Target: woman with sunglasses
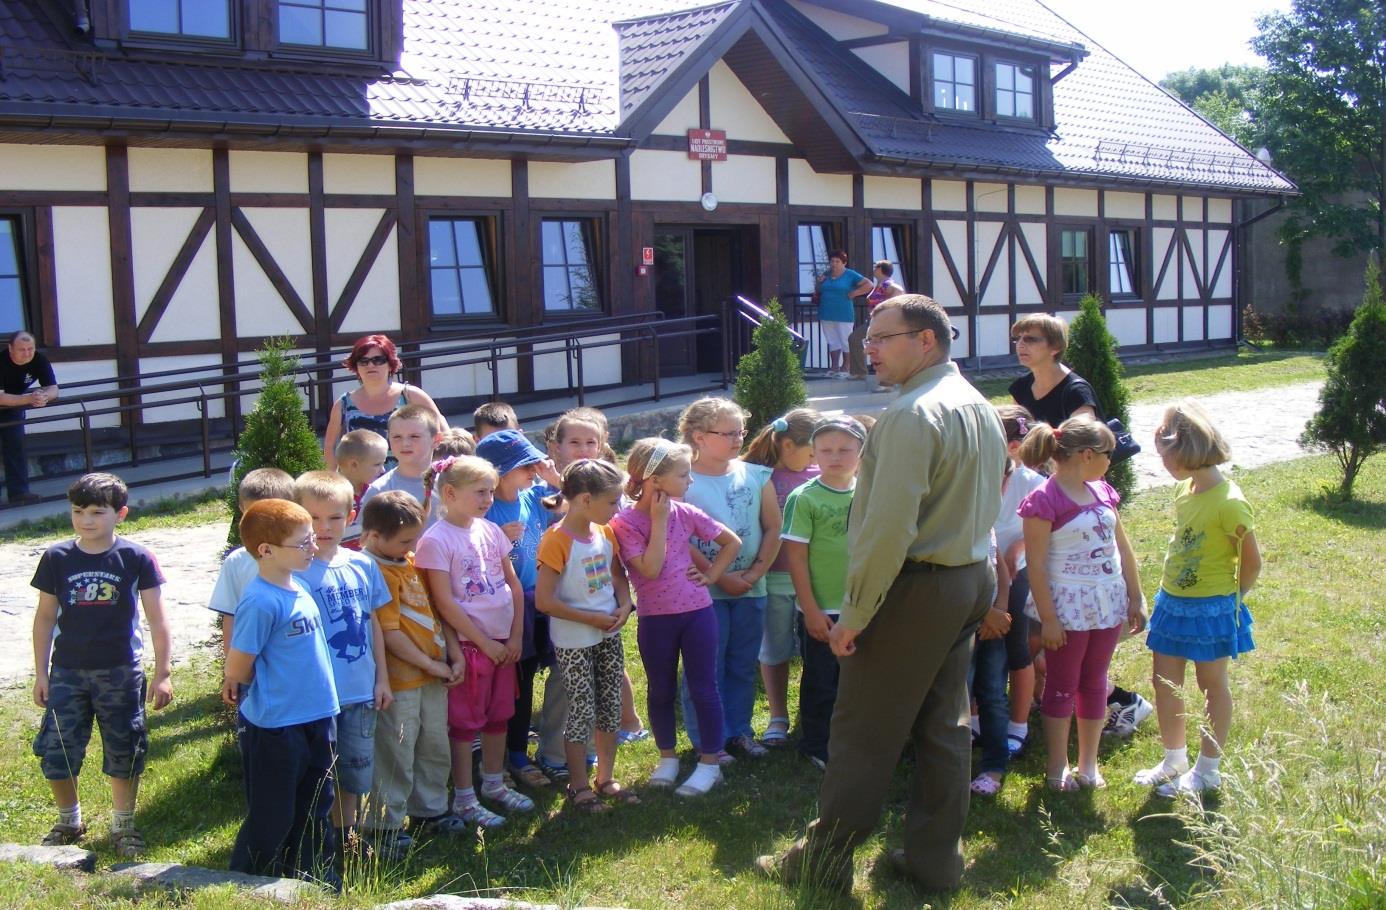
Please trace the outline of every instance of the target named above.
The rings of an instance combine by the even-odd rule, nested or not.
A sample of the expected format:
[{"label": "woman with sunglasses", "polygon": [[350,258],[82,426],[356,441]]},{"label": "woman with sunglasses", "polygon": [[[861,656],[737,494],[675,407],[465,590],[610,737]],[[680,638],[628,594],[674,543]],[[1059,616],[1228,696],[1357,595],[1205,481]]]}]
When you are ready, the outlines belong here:
[{"label": "woman with sunglasses", "polygon": [[[341,395],[333,405],[324,437],[324,458],[328,470],[335,470],[337,465],[335,450],[341,435],[359,429],[369,429],[388,441],[388,419],[395,410],[409,404],[423,405],[437,413],[440,431],[447,430],[447,422],[430,396],[421,389],[393,379],[401,366],[394,343],[383,334],[373,334],[358,339],[342,365],[360,379],[360,387]],[[394,460],[387,458],[386,469],[392,468]]]},{"label": "woman with sunglasses", "polygon": [[1060,361],[1068,344],[1068,328],[1063,320],[1050,314],[1038,313],[1021,317],[1011,328],[1011,337],[1020,364],[1029,370],[1029,375],[1021,375],[1008,389],[1015,403],[1025,408],[1039,421],[1055,427],[1071,417],[1084,416],[1100,421],[1100,409],[1095,391],[1088,382]]}]

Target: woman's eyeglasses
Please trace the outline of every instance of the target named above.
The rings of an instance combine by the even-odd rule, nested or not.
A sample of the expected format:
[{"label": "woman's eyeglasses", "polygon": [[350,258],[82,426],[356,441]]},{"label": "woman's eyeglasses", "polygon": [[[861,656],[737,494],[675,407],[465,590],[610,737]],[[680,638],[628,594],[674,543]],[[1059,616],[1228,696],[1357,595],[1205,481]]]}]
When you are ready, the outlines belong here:
[{"label": "woman's eyeglasses", "polygon": [[1037,345],[1045,343],[1046,339],[1041,336],[1025,334],[1013,337],[1011,342],[1014,344]]},{"label": "woman's eyeglasses", "polygon": [[374,355],[370,356],[364,356],[357,359],[356,363],[359,365],[365,365],[384,366],[389,364],[389,358],[384,355]]}]

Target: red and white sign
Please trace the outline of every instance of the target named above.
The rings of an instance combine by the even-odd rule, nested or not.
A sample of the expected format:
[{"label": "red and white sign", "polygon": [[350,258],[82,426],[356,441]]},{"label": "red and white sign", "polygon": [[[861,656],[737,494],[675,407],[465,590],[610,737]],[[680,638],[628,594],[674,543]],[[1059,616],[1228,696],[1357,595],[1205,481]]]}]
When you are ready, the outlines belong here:
[{"label": "red and white sign", "polygon": [[696,160],[721,161],[727,160],[727,141],[725,131],[721,130],[689,129],[688,134],[688,158]]},{"label": "red and white sign", "polygon": [[650,266],[654,265],[654,247],[647,246],[642,248],[642,264],[646,266]]}]

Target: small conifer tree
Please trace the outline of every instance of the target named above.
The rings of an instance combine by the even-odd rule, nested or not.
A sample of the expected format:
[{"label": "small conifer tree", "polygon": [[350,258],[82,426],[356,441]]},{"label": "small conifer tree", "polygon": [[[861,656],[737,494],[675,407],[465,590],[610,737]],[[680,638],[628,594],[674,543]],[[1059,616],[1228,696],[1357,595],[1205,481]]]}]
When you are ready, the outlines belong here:
[{"label": "small conifer tree", "polygon": [[777,299],[772,297],[766,307],[770,317],[755,328],[752,335],[752,350],[741,357],[737,367],[735,400],[751,414],[747,427],[748,433],[752,435],[777,417],[807,402],[807,392],[799,356],[794,346],[794,340]]},{"label": "small conifer tree", "polygon": [[238,526],[241,516],[237,494],[241,481],[250,471],[263,467],[277,467],[295,477],[304,472],[325,467],[321,445],[310,425],[305,410],[305,403],[294,382],[290,340],[270,339],[257,354],[261,363],[263,387],[255,407],[245,419],[245,425],[233,453],[235,465],[227,499],[233,517],[227,541],[234,546],[240,543]]},{"label": "small conifer tree", "polygon": [[1386,305],[1383,301],[1378,261],[1373,255],[1366,266],[1364,298],[1345,335],[1331,346],[1327,355],[1325,384],[1320,394],[1320,409],[1309,422],[1300,440],[1304,445],[1332,452],[1338,460],[1342,473],[1337,493],[1342,500],[1350,499],[1358,473],[1368,457],[1386,448]]},{"label": "small conifer tree", "polygon": [[[1103,416],[1108,419],[1116,418],[1130,428],[1129,393],[1122,380],[1123,367],[1116,354],[1117,342],[1108,329],[1101,308],[1101,299],[1090,293],[1080,303],[1080,313],[1071,326],[1065,361],[1072,369],[1091,384],[1097,396]],[[1135,488],[1135,476],[1133,466],[1129,460],[1111,467],[1106,478],[1125,500]]]}]

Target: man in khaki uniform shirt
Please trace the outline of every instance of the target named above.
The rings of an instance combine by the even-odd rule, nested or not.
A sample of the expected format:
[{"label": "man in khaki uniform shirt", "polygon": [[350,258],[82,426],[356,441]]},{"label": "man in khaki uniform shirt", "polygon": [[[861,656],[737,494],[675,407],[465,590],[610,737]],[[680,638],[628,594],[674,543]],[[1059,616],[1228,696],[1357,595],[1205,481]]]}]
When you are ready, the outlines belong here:
[{"label": "man in khaki uniform shirt", "polygon": [[832,721],[828,766],[820,793],[820,816],[784,857],[761,857],[759,868],[790,883],[804,877],[848,891],[852,884],[852,851],[874,831],[906,740],[912,740],[917,758],[906,815],[905,848],[890,857],[898,869],[928,888],[956,888],[964,871],[961,841],[969,801],[970,739],[966,682],[976,629],[994,597],[995,573],[988,556],[990,530],[999,510],[1006,451],[1004,431],[992,408],[949,360],[953,329],[942,307],[923,295],[901,295],[876,306],[864,343],[882,383],[899,385],[899,395],[874,425],[865,447],[849,521],[849,565],[843,610],[828,639],[841,664],[839,691]]}]

